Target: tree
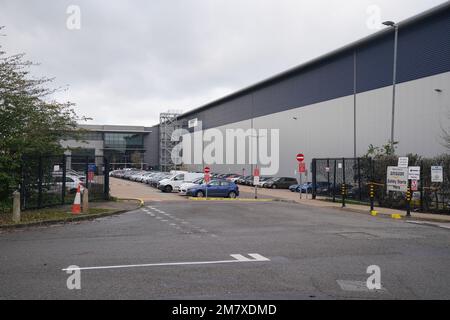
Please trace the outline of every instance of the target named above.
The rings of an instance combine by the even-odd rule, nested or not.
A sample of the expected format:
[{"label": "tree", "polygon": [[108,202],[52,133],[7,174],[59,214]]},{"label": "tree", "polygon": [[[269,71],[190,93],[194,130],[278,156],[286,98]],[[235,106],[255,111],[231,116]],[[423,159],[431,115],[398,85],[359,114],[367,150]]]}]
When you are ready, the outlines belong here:
[{"label": "tree", "polygon": [[13,188],[17,188],[20,178],[20,168],[23,157],[28,155],[61,154],[63,150],[59,142],[70,133],[71,137],[77,134],[77,122],[87,118],[77,116],[73,109],[74,104],[70,102],[61,103],[51,99],[51,95],[58,90],[47,87],[52,80],[48,78],[41,78],[35,79],[30,76],[30,67],[36,65],[24,59],[24,54],[7,55],[0,44],[0,200],[4,199],[9,196]]}]

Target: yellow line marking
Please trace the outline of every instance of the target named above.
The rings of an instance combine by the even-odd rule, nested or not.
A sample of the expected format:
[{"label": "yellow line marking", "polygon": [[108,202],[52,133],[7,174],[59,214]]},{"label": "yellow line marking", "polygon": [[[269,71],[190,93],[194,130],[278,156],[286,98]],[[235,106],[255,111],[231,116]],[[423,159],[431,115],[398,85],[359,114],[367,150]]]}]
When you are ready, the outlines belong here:
[{"label": "yellow line marking", "polygon": [[396,220],[402,219],[402,216],[399,214],[392,214],[391,217],[393,219],[398,219]]},{"label": "yellow line marking", "polygon": [[273,199],[239,199],[221,198],[204,198],[190,197],[187,199],[195,201],[232,201],[251,202],[264,202],[273,201]]}]

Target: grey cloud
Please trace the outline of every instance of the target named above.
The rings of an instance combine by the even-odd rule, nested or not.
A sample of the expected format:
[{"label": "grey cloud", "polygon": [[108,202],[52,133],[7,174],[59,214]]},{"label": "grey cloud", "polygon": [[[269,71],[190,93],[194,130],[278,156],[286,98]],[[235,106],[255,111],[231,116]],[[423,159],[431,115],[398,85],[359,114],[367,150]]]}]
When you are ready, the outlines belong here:
[{"label": "grey cloud", "polygon": [[[70,85],[69,91],[57,93],[57,97],[77,103],[77,113],[93,117],[94,123],[151,125],[157,122],[159,112],[172,108],[188,110],[261,80],[374,32],[366,27],[367,7],[373,4],[380,6],[383,19],[401,20],[443,2],[438,0],[400,0],[396,1],[336,0],[303,1],[299,0],[228,0],[90,1],[51,1],[0,0],[0,25],[5,25],[8,36],[0,38],[0,43],[9,53],[26,52],[29,59],[42,63],[35,73],[56,77],[56,86]],[[66,8],[73,3],[81,8],[81,30],[71,31],[66,28]]]}]

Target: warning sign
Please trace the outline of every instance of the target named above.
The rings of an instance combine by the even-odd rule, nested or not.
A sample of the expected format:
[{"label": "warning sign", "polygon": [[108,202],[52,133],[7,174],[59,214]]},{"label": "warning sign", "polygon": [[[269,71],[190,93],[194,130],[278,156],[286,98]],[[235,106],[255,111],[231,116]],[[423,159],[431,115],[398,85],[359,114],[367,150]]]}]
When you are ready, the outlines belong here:
[{"label": "warning sign", "polygon": [[408,175],[409,171],[408,168],[394,167],[388,167],[387,170],[387,191],[406,192],[408,187]]}]

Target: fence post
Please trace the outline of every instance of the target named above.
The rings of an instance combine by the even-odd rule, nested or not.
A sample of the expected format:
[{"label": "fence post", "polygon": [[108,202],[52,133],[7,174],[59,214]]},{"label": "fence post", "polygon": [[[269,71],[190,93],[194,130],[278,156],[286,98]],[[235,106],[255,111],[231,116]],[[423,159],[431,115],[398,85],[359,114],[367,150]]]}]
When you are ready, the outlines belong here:
[{"label": "fence post", "polygon": [[424,177],[424,172],[423,161],[421,161],[421,163],[420,168],[421,166],[420,173],[420,211],[423,212],[424,212],[424,182],[425,184]]},{"label": "fence post", "polygon": [[42,156],[39,156],[38,175],[38,207],[41,208],[42,206],[42,196],[43,189],[42,191],[43,169]]},{"label": "fence post", "polygon": [[327,175],[327,184],[328,196],[330,196],[330,188],[331,190],[330,185],[330,166],[329,159],[327,159],[327,166],[328,170]]},{"label": "fence post", "polygon": [[89,181],[89,156],[86,156],[85,163],[86,161],[85,166],[85,179],[86,183],[85,183],[86,185],[85,186],[86,188],[90,188]]},{"label": "fence post", "polygon": [[20,197],[21,205],[24,209],[25,207],[25,196],[24,198],[25,192],[25,181],[24,166],[24,162],[25,160],[23,155],[21,158],[20,173],[21,171],[20,178],[19,190],[21,198]]},{"label": "fence post", "polygon": [[61,204],[63,205],[65,204],[66,188],[66,175],[67,177],[66,170],[66,155],[63,155],[62,160],[62,181],[61,200]]},{"label": "fence post", "polygon": [[407,212],[406,216],[409,217],[411,217],[411,180],[408,179],[408,186],[406,196],[406,206]]},{"label": "fence post", "polygon": [[362,201],[362,188],[361,177],[360,158],[357,158],[358,174],[358,180],[359,196],[359,200]]},{"label": "fence post", "polygon": [[315,200],[316,198],[316,191],[317,175],[316,177],[317,171],[317,159],[313,159],[312,162],[312,169],[312,199]]},{"label": "fence post", "polygon": [[337,163],[337,159],[335,159],[334,162],[334,176],[333,180],[334,178],[333,185],[333,202],[336,202],[336,179]]},{"label": "fence post", "polygon": [[105,200],[109,200],[109,165],[108,160],[105,156],[104,158],[104,194],[104,198]]},{"label": "fence post", "polygon": [[342,168],[343,172],[343,176],[342,193],[342,207],[345,207],[346,205],[346,186],[345,169],[346,169],[345,164],[345,158],[343,158]]}]

